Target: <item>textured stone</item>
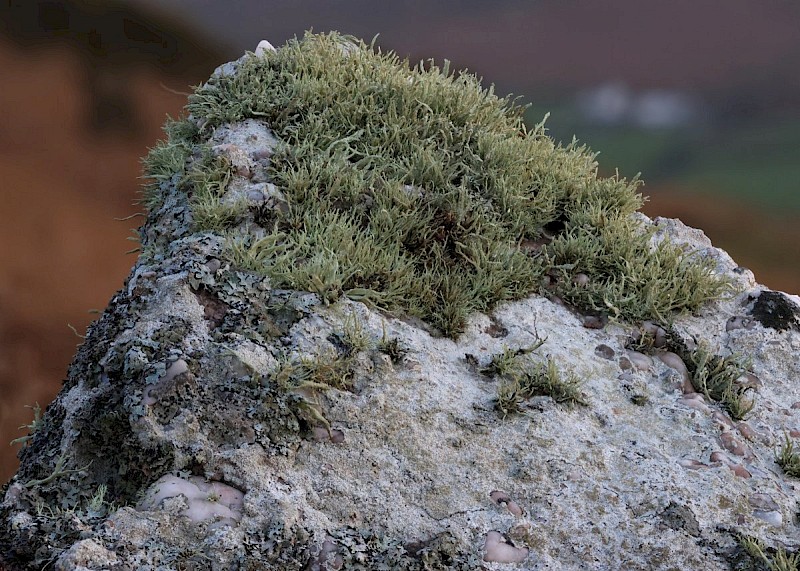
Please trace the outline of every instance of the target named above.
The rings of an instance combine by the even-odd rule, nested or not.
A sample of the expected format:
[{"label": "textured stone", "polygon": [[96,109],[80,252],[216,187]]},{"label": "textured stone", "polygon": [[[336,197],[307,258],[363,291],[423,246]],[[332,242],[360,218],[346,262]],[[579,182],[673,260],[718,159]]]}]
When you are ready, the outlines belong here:
[{"label": "textured stone", "polygon": [[[582,315],[562,303],[537,296],[497,306],[490,314],[472,314],[465,332],[455,340],[432,335],[427,327],[346,299],[326,306],[313,294],[275,289],[268,279],[235,268],[226,260],[223,237],[188,231],[186,198],[167,180],[165,205],[150,218],[142,234],[157,250],[138,261],[127,282],[89,332],[63,388],[22,454],[22,465],[0,504],[0,553],[10,568],[35,569],[52,560],[56,569],[580,569],[728,569],[739,553],[736,534],[755,536],[770,545],[796,546],[800,539],[794,521],[798,485],[775,465],[775,445],[798,422],[800,334],[795,325],[799,298],[765,290],[701,233],[675,220],[640,218],[657,229],[652,240],[672,240],[716,261],[718,273],[729,275],[741,293],[676,320],[669,334],[685,347],[702,341],[717,355],[736,353],[752,357],[751,371],[760,379],[755,407],[738,431],[717,403],[688,390],[688,372],[677,354],[656,350],[661,360],[628,350],[640,327],[612,322],[598,328],[586,328]],[[554,361],[560,371],[579,378],[587,406],[567,408],[542,395],[521,402],[522,413],[503,417],[496,409],[499,381],[482,373],[496,355],[533,346],[544,339],[531,358]],[[213,143],[238,165],[224,201],[260,195],[280,201],[279,191],[262,181],[275,139],[264,124],[251,120],[218,128]],[[291,375],[312,375],[346,361],[347,388],[322,390],[312,383],[283,384]],[[731,315],[750,324],[731,328]],[[346,340],[354,335],[364,342],[359,348]]]}]

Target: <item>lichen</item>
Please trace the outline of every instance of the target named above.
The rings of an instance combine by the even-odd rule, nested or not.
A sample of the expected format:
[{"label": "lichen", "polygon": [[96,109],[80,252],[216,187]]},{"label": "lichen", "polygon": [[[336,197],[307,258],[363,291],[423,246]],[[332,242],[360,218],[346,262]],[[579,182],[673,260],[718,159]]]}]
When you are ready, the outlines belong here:
[{"label": "lichen", "polygon": [[[177,177],[177,187],[188,195],[196,230],[209,230],[227,235],[229,256],[241,268],[268,275],[277,286],[316,293],[327,303],[344,296],[423,319],[451,337],[463,331],[468,314],[544,290],[543,278],[550,280],[548,291],[587,311],[601,311],[621,319],[665,319],[674,312],[691,311],[727,292],[730,283],[714,273],[713,263],[665,241],[650,245],[650,232],[632,215],[643,202],[636,190],[640,181],[598,177],[594,154],[574,143],[562,148],[546,136],[543,123],[529,129],[522,121],[522,108],[484,88],[472,74],[451,72],[447,61],[441,68],[431,62],[413,66],[370,45],[333,33],[290,41],[281,49],[238,61],[234,73],[217,73],[189,98],[188,117],[168,125],[168,141],[157,146],[145,164],[155,183]],[[217,127],[253,118],[269,126],[281,143],[270,161],[269,176],[286,201],[267,215],[221,199],[224,164],[209,170],[205,179],[196,174],[208,166],[204,147]],[[161,204],[157,183],[147,187],[144,202],[153,210]],[[588,283],[573,284],[575,274],[588,275]],[[259,229],[242,231],[248,220]]]}]

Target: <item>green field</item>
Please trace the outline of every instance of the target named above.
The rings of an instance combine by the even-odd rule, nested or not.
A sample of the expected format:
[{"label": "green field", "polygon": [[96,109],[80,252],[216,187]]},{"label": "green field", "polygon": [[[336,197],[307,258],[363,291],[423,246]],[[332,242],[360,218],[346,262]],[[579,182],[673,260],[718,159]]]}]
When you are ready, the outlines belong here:
[{"label": "green field", "polygon": [[800,118],[763,120],[718,127],[704,126],[695,129],[643,129],[631,127],[604,127],[585,123],[574,110],[566,106],[545,107],[538,106],[529,108],[526,117],[530,123],[537,123],[549,109],[550,116],[546,124],[550,135],[560,141],[569,142],[574,133],[580,142],[587,145],[596,153],[601,170],[610,175],[617,168],[622,176],[631,177],[640,172],[645,182],[678,185],[702,191],[726,194],[769,210],[800,211]]}]

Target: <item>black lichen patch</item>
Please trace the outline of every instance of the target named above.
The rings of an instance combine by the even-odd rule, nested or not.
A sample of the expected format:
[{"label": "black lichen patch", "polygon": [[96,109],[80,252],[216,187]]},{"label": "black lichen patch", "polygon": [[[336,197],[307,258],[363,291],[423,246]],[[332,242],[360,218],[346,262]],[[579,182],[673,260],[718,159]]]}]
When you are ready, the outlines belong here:
[{"label": "black lichen patch", "polygon": [[691,509],[686,506],[671,501],[670,503],[659,515],[664,525],[670,528],[678,531],[683,530],[689,535],[696,537],[700,537],[700,528],[697,519]]},{"label": "black lichen patch", "polygon": [[[650,233],[632,215],[642,204],[637,180],[600,179],[593,154],[578,145],[558,146],[546,135],[542,124],[529,129],[522,121],[523,109],[483,88],[474,76],[431,64],[416,66],[359,41],[333,34],[294,39],[276,52],[240,59],[232,73],[216,74],[190,97],[188,108],[191,118],[168,125],[169,140],[155,148],[146,169],[155,182],[146,189],[145,204],[158,211],[175,188],[188,197],[196,231],[214,231],[227,237],[229,259],[238,267],[265,274],[279,287],[315,293],[327,303],[344,296],[394,312],[421,318],[450,337],[461,333],[471,312],[489,310],[500,301],[518,299],[540,291],[544,274],[555,276],[551,291],[578,308],[602,312],[624,319],[664,319],[673,312],[690,311],[728,291],[729,282],[714,273],[713,261],[692,255],[666,241],[651,246]],[[207,143],[216,127],[248,119],[261,121],[280,139],[267,173],[284,198],[283,207],[257,213],[224,196],[231,169],[208,158]],[[588,281],[577,288],[571,277],[584,274]]]},{"label": "black lichen patch", "polygon": [[141,490],[173,467],[173,451],[169,445],[153,441],[144,443],[137,436],[131,424],[130,410],[125,405],[120,391],[108,391],[81,412],[81,438],[74,443],[74,456],[76,464],[89,466],[88,479],[83,485],[87,488],[101,484],[107,486],[110,495],[120,506],[132,502]]},{"label": "black lichen patch", "polygon": [[780,331],[784,331],[790,329],[800,330],[800,308],[794,303],[783,293],[769,290],[763,290],[755,300],[751,314],[754,318],[764,326]]}]

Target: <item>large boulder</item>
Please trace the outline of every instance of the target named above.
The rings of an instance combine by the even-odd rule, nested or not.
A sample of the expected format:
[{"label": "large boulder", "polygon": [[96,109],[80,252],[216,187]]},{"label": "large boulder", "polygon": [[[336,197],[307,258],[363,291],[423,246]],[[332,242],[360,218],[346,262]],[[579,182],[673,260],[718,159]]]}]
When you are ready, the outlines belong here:
[{"label": "large boulder", "polygon": [[277,50],[264,41],[256,52],[223,66],[190,98],[187,116],[167,125],[168,139],[149,154],[141,255],[125,285],[91,327],[57,399],[31,425],[18,473],[6,487],[0,510],[0,556],[9,569],[588,569],[747,569],[787,563],[798,543],[795,437],[800,437],[799,299],[764,288],[701,233],[674,220],[647,218],[637,212],[636,181],[598,178],[592,155],[578,146],[557,147],[540,127],[525,129],[518,108],[480,88],[476,78],[431,65],[414,68],[351,38],[307,35]]}]

